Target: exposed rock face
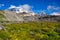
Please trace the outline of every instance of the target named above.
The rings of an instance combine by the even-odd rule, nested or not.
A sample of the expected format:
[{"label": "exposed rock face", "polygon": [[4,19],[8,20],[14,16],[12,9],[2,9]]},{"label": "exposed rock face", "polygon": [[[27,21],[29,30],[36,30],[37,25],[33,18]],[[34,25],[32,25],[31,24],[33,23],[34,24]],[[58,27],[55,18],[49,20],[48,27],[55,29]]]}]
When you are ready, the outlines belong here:
[{"label": "exposed rock face", "polygon": [[40,15],[40,17],[44,17],[48,15],[44,12],[41,12]]},{"label": "exposed rock face", "polygon": [[22,21],[24,20],[20,17],[18,17],[16,13],[11,11],[4,11],[5,13],[4,14],[8,20],[9,21]]},{"label": "exposed rock face", "polygon": [[31,13],[21,12],[23,13],[16,14],[20,17],[23,17],[24,21],[36,21],[38,19],[36,15],[35,17],[35,14]]},{"label": "exposed rock face", "polygon": [[23,13],[18,13],[19,16],[34,16],[36,14],[31,13],[21,12]]}]

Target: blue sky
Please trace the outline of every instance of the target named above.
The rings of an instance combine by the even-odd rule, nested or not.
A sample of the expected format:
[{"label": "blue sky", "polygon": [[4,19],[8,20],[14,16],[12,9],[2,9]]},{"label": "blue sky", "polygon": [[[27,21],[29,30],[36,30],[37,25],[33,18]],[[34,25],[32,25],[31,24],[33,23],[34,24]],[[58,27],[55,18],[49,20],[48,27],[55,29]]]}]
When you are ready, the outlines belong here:
[{"label": "blue sky", "polygon": [[[15,5],[16,6],[27,4],[34,7],[32,9],[34,12],[44,11],[49,14],[49,13],[52,13],[52,12],[60,12],[60,0],[0,0],[0,10],[4,10],[10,7],[10,5]],[[51,7],[50,10],[49,7]],[[4,6],[3,5],[4,4]],[[55,8],[57,8],[55,9]],[[56,10],[56,9],[58,9]]]}]

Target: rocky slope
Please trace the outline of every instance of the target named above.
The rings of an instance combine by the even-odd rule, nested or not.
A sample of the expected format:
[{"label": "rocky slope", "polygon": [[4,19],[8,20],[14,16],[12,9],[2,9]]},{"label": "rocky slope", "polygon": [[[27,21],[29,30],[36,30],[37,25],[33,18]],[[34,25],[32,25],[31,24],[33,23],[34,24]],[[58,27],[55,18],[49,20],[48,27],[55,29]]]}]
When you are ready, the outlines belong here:
[{"label": "rocky slope", "polygon": [[5,13],[4,14],[8,20],[9,21],[23,21],[22,17],[18,17],[16,13],[11,11],[4,11]]},{"label": "rocky slope", "polygon": [[47,15],[43,13],[42,12],[42,16],[41,14],[40,16],[30,12],[28,13],[25,12],[17,13],[13,11],[5,10],[4,11],[0,11],[0,21],[14,21],[12,22],[16,21],[20,22],[18,21],[26,21],[24,22],[29,21],[43,21],[56,22],[60,22],[60,16],[52,15]]},{"label": "rocky slope", "polygon": [[[22,13],[16,13],[17,12],[9,11],[9,10],[5,10],[0,12],[0,14],[2,14],[2,15],[0,15],[1,17],[0,20],[2,20],[2,18],[5,18],[6,20],[3,21],[33,21],[36,20],[37,17],[34,14],[31,13],[22,12]],[[3,16],[3,17],[2,17]]]}]

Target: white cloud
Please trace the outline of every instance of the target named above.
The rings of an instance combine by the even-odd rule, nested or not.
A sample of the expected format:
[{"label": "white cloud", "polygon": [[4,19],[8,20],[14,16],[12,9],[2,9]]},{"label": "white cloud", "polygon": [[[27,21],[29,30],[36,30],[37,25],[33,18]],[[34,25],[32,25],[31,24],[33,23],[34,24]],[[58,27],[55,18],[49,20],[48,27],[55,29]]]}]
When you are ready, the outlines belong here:
[{"label": "white cloud", "polygon": [[21,9],[22,8],[26,10],[30,10],[31,8],[31,6],[27,4],[23,5],[21,5]]},{"label": "white cloud", "polygon": [[54,12],[52,13],[50,14],[52,15],[60,15],[60,12]]},{"label": "white cloud", "polygon": [[4,4],[0,4],[0,7],[4,6]]},{"label": "white cloud", "polygon": [[60,7],[52,6],[50,5],[46,8],[49,10],[60,10]]},{"label": "white cloud", "polygon": [[12,5],[10,5],[9,9],[14,8],[16,8],[16,6]]},{"label": "white cloud", "polygon": [[60,15],[60,7],[54,6],[49,5],[47,8],[48,11],[53,12],[49,15]]},{"label": "white cloud", "polygon": [[10,9],[15,8],[17,13],[22,12],[27,12],[31,11],[32,6],[28,5],[29,4],[26,4],[18,6],[10,5],[11,6],[7,9]]}]

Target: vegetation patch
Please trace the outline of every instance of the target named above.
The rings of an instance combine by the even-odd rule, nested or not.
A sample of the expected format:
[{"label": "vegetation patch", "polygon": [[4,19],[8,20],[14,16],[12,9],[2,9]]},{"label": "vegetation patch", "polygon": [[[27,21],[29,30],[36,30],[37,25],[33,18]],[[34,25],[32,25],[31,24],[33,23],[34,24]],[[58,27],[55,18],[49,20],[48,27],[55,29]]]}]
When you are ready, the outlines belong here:
[{"label": "vegetation patch", "polygon": [[7,24],[3,24],[5,27],[5,31],[3,28],[0,32],[0,39],[3,40],[60,40],[59,29],[56,28],[60,28],[60,24],[59,23],[49,22],[30,22],[24,23],[26,22],[20,22],[22,23],[17,23]]}]

